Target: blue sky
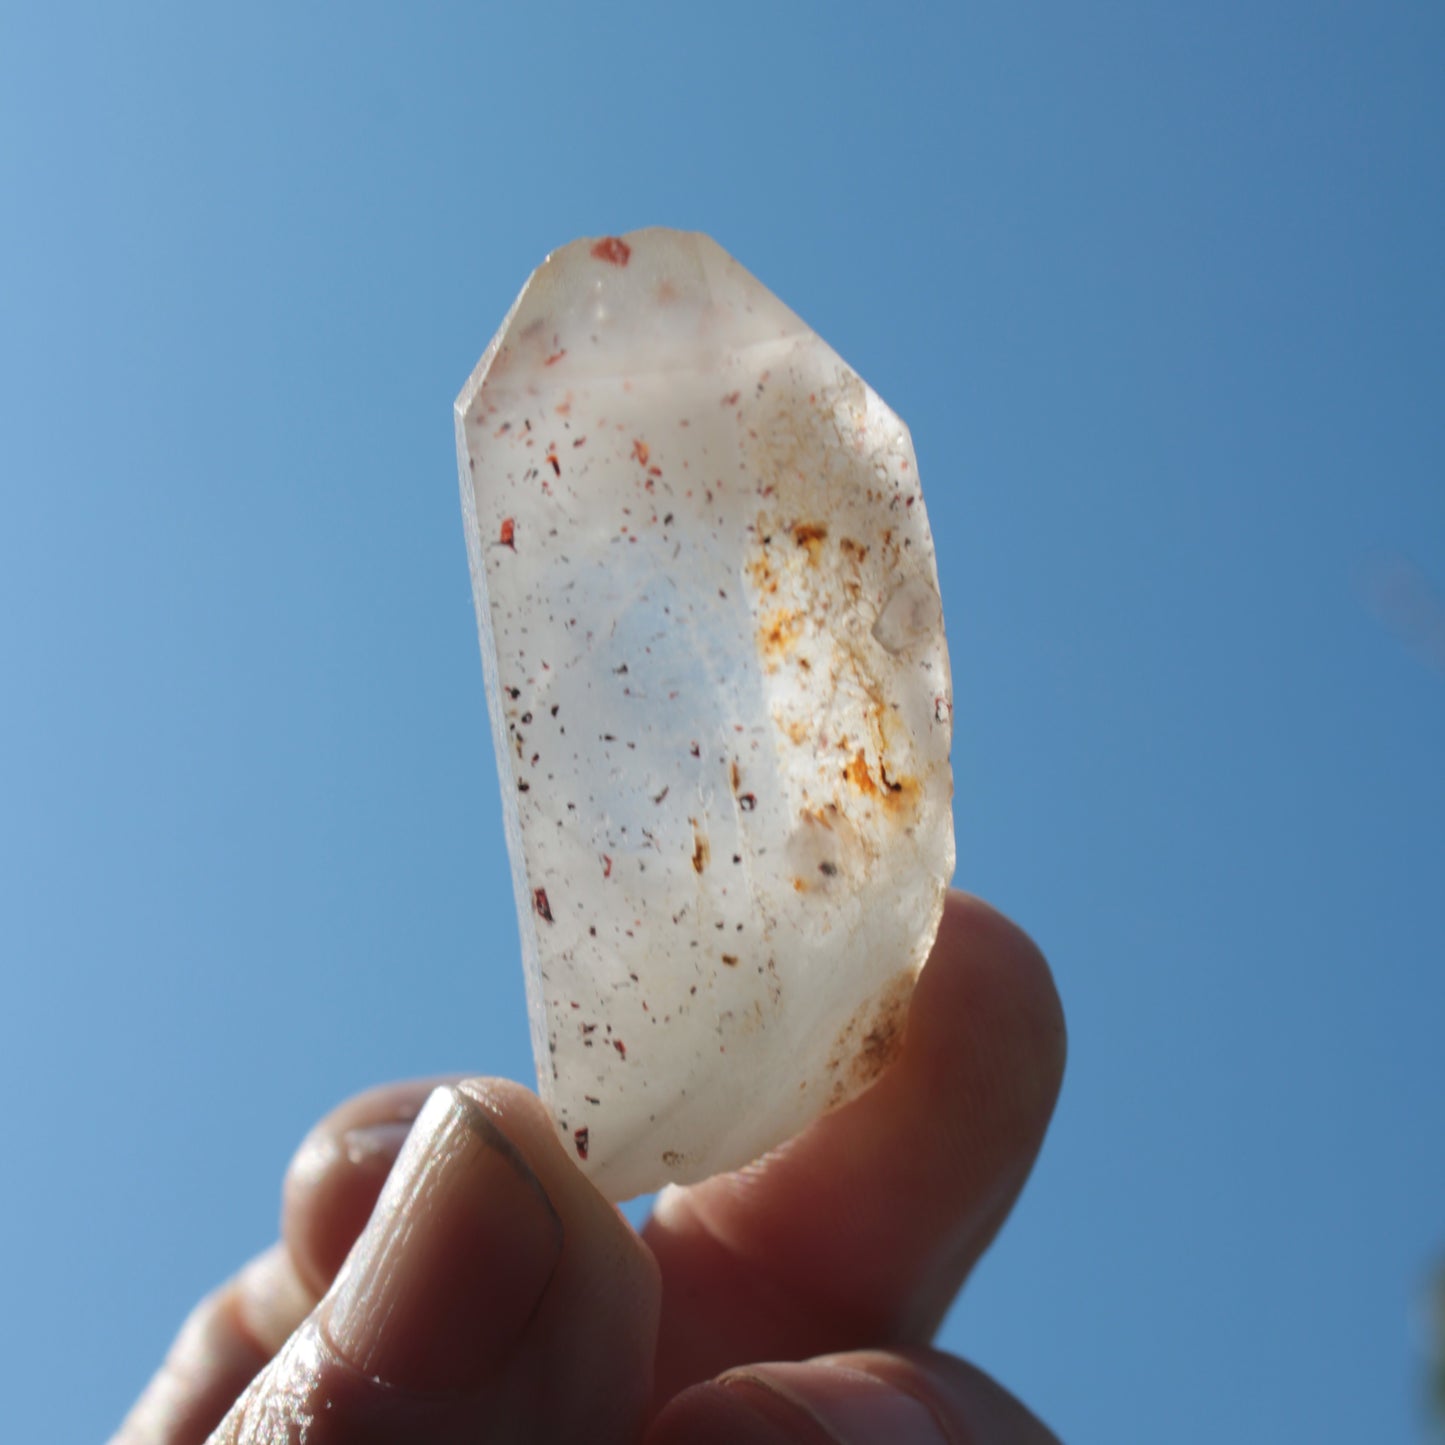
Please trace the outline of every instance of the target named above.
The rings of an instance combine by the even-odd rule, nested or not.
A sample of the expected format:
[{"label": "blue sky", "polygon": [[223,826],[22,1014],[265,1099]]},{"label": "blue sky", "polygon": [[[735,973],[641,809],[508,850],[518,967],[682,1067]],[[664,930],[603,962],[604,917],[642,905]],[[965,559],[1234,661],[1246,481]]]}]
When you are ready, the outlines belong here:
[{"label": "blue sky", "polygon": [[192,1299],[273,1234],[279,1171],[310,1120],[351,1090],[385,1077],[457,1069],[531,1076],[520,969],[456,490],[451,401],[531,267],[565,240],[657,223],[708,230],[818,329],[911,424],[936,536],[955,675],[958,881],[1015,914],[1052,957],[1072,1023],[1072,1063],[1054,1133],[1022,1206],[947,1324],[943,1341],[998,1374],[1072,1442],[1419,1439],[1423,1281],[1445,1251],[1445,20],[1437,3],[1120,4],[277,6],[0,4],[0,1078],[11,1104],[0,1251],[0,1347],[14,1438],[103,1438]]}]

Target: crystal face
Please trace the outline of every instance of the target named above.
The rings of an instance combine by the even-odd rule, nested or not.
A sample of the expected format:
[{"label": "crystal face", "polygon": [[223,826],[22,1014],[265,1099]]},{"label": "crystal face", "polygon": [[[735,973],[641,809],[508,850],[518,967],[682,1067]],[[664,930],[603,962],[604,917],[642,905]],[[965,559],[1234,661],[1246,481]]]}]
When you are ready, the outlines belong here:
[{"label": "crystal face", "polygon": [[519,919],[540,1091],[569,1150],[612,1200],[739,1167],[868,1086],[896,1052],[915,978],[933,942],[953,864],[950,683],[935,558],[907,428],[818,336],[706,236],[656,229],[562,247],[532,275],[455,405],[463,510]]}]

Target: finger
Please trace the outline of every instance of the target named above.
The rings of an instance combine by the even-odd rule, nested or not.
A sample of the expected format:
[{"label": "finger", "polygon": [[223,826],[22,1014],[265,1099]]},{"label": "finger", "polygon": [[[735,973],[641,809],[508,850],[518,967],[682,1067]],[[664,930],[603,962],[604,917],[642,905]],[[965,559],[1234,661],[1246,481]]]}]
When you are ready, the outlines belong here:
[{"label": "finger", "polygon": [[319,1298],[328,1288],[369,1217],[414,1120],[435,1088],[454,1079],[437,1078],[389,1083],[346,1100],[312,1129],[292,1159],[283,1187],[282,1237],[290,1249],[297,1272]]},{"label": "finger", "polygon": [[875,1352],[830,1357],[802,1364],[765,1364],[737,1370],[686,1391],[663,1410],[646,1439],[646,1445],[874,1445],[1059,1445],[1056,1436],[1004,1389],[972,1367],[936,1351],[920,1350],[891,1355]]},{"label": "finger", "polygon": [[185,1322],[163,1364],[114,1437],[111,1445],[199,1445],[314,1305],[317,1297],[299,1280],[286,1249],[278,1244],[245,1267],[240,1273],[200,1302]]},{"label": "finger", "polygon": [[413,1120],[438,1081],[397,1082],[367,1091],[343,1103],[312,1130],[293,1157],[283,1188],[282,1241],[201,1302],[187,1320],[161,1368],[129,1416],[116,1442],[143,1442],[147,1445],[191,1445],[202,1440],[325,1292],[369,1216]]},{"label": "finger", "polygon": [[471,1081],[435,1091],[418,1118],[373,1212],[331,1290],[231,1411],[213,1438],[214,1445],[249,1445],[294,1438],[318,1445],[404,1440],[436,1445],[478,1440],[635,1441],[648,1409],[658,1307],[656,1266],[617,1211],[605,1203],[566,1156],[540,1103],[519,1086],[499,1081]]},{"label": "finger", "polygon": [[1066,1040],[1061,1009],[1047,965],[1027,935],[984,903],[956,892],[948,900],[937,942],[915,990],[900,1055],[865,1095],[815,1123],[790,1144],[739,1173],[664,1192],[643,1235],[663,1268],[664,1296],[658,1375],[659,1399],[745,1360],[798,1359],[853,1347],[926,1343],[967,1273],[999,1227],[1026,1179],[1045,1132],[1062,1076]]}]

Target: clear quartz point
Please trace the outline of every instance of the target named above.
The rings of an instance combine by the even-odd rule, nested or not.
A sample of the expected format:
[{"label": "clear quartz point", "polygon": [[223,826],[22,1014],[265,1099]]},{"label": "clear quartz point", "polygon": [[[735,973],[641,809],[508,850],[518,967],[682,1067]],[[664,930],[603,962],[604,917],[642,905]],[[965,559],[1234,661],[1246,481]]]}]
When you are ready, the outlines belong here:
[{"label": "clear quartz point", "polygon": [[533,274],[455,404],[463,510],[518,913],[539,1087],[565,1143],[603,1193],[615,1200],[742,1166],[866,1087],[897,1052],[915,978],[934,940],[953,863],[950,679],[933,546],[908,429],[821,339],[708,237],[662,228],[563,246]]}]

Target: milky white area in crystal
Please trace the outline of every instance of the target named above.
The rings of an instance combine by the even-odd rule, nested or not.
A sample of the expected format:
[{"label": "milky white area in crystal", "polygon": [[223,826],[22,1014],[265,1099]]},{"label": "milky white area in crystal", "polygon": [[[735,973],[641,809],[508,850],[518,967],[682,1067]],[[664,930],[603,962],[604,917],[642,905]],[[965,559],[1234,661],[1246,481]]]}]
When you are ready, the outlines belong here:
[{"label": "milky white area in crystal", "polygon": [[845,362],[710,238],[654,228],[562,247],[530,279],[455,405],[463,509],[519,919],[540,1091],[568,1148],[609,1199],[740,1167],[867,1086],[897,1052],[915,978],[932,944],[953,866],[950,681],[934,553],[908,430]]}]

